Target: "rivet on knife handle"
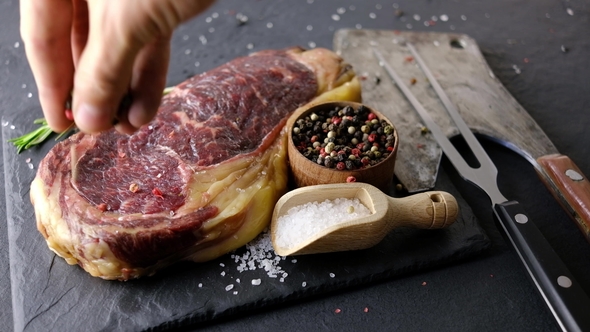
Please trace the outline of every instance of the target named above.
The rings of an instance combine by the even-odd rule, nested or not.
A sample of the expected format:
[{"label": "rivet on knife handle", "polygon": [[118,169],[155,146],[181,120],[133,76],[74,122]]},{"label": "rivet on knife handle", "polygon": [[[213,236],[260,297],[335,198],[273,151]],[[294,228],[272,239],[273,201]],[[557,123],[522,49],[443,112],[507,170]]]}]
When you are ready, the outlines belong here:
[{"label": "rivet on knife handle", "polygon": [[496,182],[497,170],[494,164],[463,120],[455,107],[412,45],[408,43],[407,46],[439,97],[468,145],[479,162],[480,167],[474,168],[468,165],[446,136],[417,99],[377,49],[373,50],[381,65],[396,83],[399,88],[414,107],[446,155],[462,177],[476,185],[487,193],[491,200],[494,213],[516,251],[534,283],[562,329],[566,331],[590,331],[590,315],[586,312],[590,306],[590,300],[573,276],[517,201],[508,201],[499,190]]},{"label": "rivet on knife handle", "polygon": [[569,212],[588,241],[590,242],[590,182],[587,178],[568,156],[556,154],[539,157],[537,161],[541,169],[536,169],[539,176],[565,210]]}]

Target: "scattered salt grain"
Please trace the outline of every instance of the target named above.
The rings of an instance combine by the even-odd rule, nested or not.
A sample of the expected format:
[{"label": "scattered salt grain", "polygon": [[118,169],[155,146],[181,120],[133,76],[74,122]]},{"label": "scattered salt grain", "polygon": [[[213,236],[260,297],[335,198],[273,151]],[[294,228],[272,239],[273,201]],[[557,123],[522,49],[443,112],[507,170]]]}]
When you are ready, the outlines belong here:
[{"label": "scattered salt grain", "polygon": [[247,271],[251,271],[259,269],[264,269],[270,278],[276,278],[279,276],[285,278],[287,275],[280,265],[280,262],[284,260],[284,256],[276,255],[273,248],[269,232],[267,231],[262,233],[255,239],[246,245],[246,252],[241,255],[235,255],[234,260],[237,264],[237,270],[241,273]]},{"label": "scattered salt grain", "polygon": [[461,19],[464,21],[468,20],[467,19],[466,15],[461,15]]},{"label": "scattered salt grain", "polygon": [[202,282],[201,284],[200,282],[198,285],[199,288],[202,288],[203,286]]},{"label": "scattered salt grain", "polygon": [[307,285],[308,284],[304,281],[303,283],[302,281],[302,287],[306,287]]},{"label": "scattered salt grain", "polygon": [[14,47],[15,48],[19,48],[20,44],[20,42],[15,42]]},{"label": "scattered salt grain", "polygon": [[444,22],[448,21],[449,18],[448,15],[444,14],[440,16],[440,20]]},{"label": "scattered salt grain", "polygon": [[573,9],[569,8],[567,8],[566,11],[568,15],[573,16],[574,14],[574,13]]},{"label": "scattered salt grain", "polygon": [[312,49],[316,47],[316,43],[312,41],[311,40],[308,44],[311,49],[312,47]]},{"label": "scattered salt grain", "polygon": [[233,294],[233,295],[237,295],[238,293],[238,291],[234,291]]},{"label": "scattered salt grain", "polygon": [[332,278],[336,277],[335,276],[335,274],[333,273],[329,273],[329,276]]},{"label": "scattered salt grain", "polygon": [[420,21],[421,18],[420,15],[416,14],[414,16],[413,14],[413,19],[416,21]]},{"label": "scattered salt grain", "polygon": [[29,163],[28,166],[31,170],[32,169],[34,168],[34,165],[31,163]]},{"label": "scattered salt grain", "polygon": [[225,264],[224,263],[220,263],[219,266],[221,267],[225,267]]},{"label": "scattered salt grain", "polygon": [[291,263],[292,262],[293,263],[297,263],[297,259],[292,259]]},{"label": "scattered salt grain", "polygon": [[341,15],[345,13],[346,11],[347,10],[343,7],[341,7],[337,9],[337,13]]},{"label": "scattered salt grain", "polygon": [[358,199],[337,198],[333,200],[326,200],[322,202],[311,202],[290,208],[287,213],[277,219],[275,234],[275,243],[279,246],[285,248],[290,248],[297,245],[301,241],[309,238],[332,226],[370,215],[371,213],[368,208],[361,203]]},{"label": "scattered salt grain", "polygon": [[515,63],[512,67],[514,70],[516,74],[520,74],[521,72],[521,70]]},{"label": "scattered salt grain", "polygon": [[226,274],[225,270],[224,272],[223,270],[220,274],[221,276],[225,276]]},{"label": "scattered salt grain", "polygon": [[369,16],[371,19],[376,19],[376,14],[374,13],[370,13]]},{"label": "scattered salt grain", "polygon": [[313,30],[313,26],[311,25],[307,25],[306,29],[309,31],[312,31]]},{"label": "scattered salt grain", "polygon": [[226,286],[225,289],[227,291],[229,291],[233,289],[234,287],[234,285],[232,284],[230,284]]},{"label": "scattered salt grain", "polygon": [[340,19],[340,16],[336,14],[334,14],[331,16],[332,20],[337,21],[341,20]]},{"label": "scattered salt grain", "polygon": [[266,25],[267,28],[269,29],[273,28],[273,23],[272,22],[268,22]]},{"label": "scattered salt grain", "polygon": [[252,285],[257,286],[261,284],[261,279],[252,279],[251,283]]}]

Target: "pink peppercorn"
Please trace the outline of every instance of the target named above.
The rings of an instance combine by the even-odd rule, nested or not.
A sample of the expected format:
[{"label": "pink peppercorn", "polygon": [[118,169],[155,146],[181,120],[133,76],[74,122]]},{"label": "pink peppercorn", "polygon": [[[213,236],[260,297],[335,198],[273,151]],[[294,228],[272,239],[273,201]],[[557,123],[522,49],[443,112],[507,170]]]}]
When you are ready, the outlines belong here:
[{"label": "pink peppercorn", "polygon": [[69,121],[73,121],[74,120],[73,113],[71,109],[66,109],[65,112],[65,116]]},{"label": "pink peppercorn", "polygon": [[338,162],[336,166],[337,169],[340,170],[345,170],[346,168],[346,164],[343,162]]},{"label": "pink peppercorn", "polygon": [[370,121],[377,118],[377,116],[373,113],[369,113],[368,116],[368,120]]},{"label": "pink peppercorn", "polygon": [[346,180],[347,184],[348,183],[356,182],[356,177],[352,176],[348,176]]}]

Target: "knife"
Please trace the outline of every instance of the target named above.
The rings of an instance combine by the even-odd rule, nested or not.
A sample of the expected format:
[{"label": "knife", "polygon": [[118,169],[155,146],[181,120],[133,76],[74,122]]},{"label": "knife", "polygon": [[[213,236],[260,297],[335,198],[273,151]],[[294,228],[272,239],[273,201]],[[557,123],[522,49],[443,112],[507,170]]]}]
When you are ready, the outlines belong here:
[{"label": "knife", "polygon": [[506,199],[497,186],[497,170],[494,164],[461,117],[457,110],[421,58],[411,43],[405,44],[426,76],[479,163],[480,167],[474,168],[468,165],[440,128],[432,119],[429,114],[377,49],[373,47],[373,52],[383,67],[418,113],[448,158],[461,176],[481,189],[489,196],[495,216],[504,230],[537,288],[562,330],[567,331],[590,331],[590,300],[572,274],[561,260],[518,202]]}]

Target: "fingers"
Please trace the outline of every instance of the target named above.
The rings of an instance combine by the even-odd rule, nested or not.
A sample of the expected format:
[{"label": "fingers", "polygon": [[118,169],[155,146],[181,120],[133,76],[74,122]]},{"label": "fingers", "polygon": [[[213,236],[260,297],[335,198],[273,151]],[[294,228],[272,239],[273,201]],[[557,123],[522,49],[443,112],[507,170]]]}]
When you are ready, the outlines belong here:
[{"label": "fingers", "polygon": [[73,55],[74,65],[76,66],[78,61],[87,42],[88,38],[89,27],[89,23],[88,6],[86,0],[73,0],[73,18],[71,36],[72,51]]},{"label": "fingers", "polygon": [[75,122],[80,130],[89,133],[94,133],[106,130],[112,127],[120,103],[129,88],[134,60],[139,50],[140,45],[130,37],[128,26],[133,15],[128,12],[124,12],[125,7],[111,1],[89,1],[90,21],[90,30],[87,43],[78,64],[75,76],[73,102],[73,109]]},{"label": "fingers", "polygon": [[25,45],[26,55],[33,73],[39,93],[40,103],[49,126],[56,132],[61,132],[67,129],[72,122],[65,117],[65,105],[70,96],[73,83],[74,68],[73,64],[70,39],[72,16],[72,6],[70,1],[56,0],[20,0],[21,22],[21,35]]},{"label": "fingers", "polygon": [[[111,128],[114,120],[118,121],[116,128],[122,132],[132,132],[152,119],[158,108],[165,82],[170,50],[170,36],[177,25],[206,9],[214,1],[210,0],[167,0],[132,0],[124,1],[88,0],[88,7],[90,14],[90,33],[76,70],[73,101],[75,122],[80,130],[91,133],[98,132]],[[118,109],[126,94],[130,93],[131,102],[129,108]]]},{"label": "fingers", "polygon": [[134,65],[131,86],[131,92],[133,100],[128,112],[128,122],[132,127],[136,129],[150,121],[155,116],[161,101],[162,95],[166,82],[166,77],[170,55],[170,36],[158,38],[143,48],[138,55]]}]

